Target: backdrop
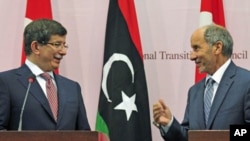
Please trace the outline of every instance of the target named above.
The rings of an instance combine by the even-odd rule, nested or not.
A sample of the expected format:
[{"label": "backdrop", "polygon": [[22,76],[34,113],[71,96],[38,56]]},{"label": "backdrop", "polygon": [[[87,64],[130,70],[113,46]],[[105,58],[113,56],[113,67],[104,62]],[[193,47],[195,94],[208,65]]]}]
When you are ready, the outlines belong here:
[{"label": "backdrop", "polygon": [[[190,35],[199,25],[200,0],[135,0],[136,7],[143,50],[146,57],[144,62],[146,71],[149,94],[151,118],[152,120],[152,105],[161,97],[167,104],[181,123],[185,109],[188,88],[194,84],[195,67],[194,63],[187,58],[186,54],[190,52]],[[60,74],[79,82],[82,87],[82,91],[87,110],[88,117],[93,131],[95,128],[95,124],[97,108],[99,97],[101,78],[101,72],[103,60],[104,40],[108,6],[109,0],[52,0],[53,19],[62,23],[68,30],[67,42],[69,43],[70,47],[67,54],[61,64],[60,69]],[[24,26],[24,21],[26,6],[26,0],[0,0],[0,11],[0,40],[0,71],[4,71],[10,69],[15,68],[20,66],[21,59],[22,37]],[[231,33],[234,39],[234,51],[235,55],[233,60],[240,66],[250,69],[249,56],[250,47],[247,46],[250,44],[250,0],[224,0],[224,9],[226,26]],[[153,141],[158,141],[162,140],[159,132],[157,128],[152,126]]]}]

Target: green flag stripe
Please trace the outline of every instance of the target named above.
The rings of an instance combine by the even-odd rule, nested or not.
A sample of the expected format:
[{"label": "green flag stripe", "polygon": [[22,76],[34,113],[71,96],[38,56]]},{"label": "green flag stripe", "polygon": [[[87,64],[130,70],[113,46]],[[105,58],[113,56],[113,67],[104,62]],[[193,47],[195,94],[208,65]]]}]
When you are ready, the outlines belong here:
[{"label": "green flag stripe", "polygon": [[96,131],[97,131],[101,132],[105,134],[109,137],[109,131],[106,123],[103,119],[99,112],[97,113],[96,126]]}]

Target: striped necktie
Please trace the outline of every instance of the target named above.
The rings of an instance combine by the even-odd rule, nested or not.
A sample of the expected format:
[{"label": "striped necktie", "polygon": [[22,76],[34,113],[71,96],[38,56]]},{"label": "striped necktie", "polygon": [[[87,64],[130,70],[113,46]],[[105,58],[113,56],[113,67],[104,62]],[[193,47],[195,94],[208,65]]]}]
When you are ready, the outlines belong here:
[{"label": "striped necktie", "polygon": [[210,77],[207,81],[206,88],[205,87],[204,102],[204,108],[205,120],[206,126],[208,121],[211,105],[212,105],[212,99],[214,90],[213,85],[215,81],[211,78]]},{"label": "striped necktie", "polygon": [[55,120],[57,120],[58,108],[58,104],[57,91],[55,85],[53,84],[51,76],[47,73],[44,73],[40,75],[46,80],[46,90],[47,96],[50,106],[52,112]]}]

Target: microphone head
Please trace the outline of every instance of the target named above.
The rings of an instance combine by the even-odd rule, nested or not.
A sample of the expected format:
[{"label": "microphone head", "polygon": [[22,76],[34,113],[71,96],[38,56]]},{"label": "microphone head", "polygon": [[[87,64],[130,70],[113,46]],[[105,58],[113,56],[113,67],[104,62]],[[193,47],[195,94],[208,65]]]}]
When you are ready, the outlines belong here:
[{"label": "microphone head", "polygon": [[28,80],[29,83],[33,83],[35,81],[35,77],[37,77],[33,74],[31,74],[28,79]]}]

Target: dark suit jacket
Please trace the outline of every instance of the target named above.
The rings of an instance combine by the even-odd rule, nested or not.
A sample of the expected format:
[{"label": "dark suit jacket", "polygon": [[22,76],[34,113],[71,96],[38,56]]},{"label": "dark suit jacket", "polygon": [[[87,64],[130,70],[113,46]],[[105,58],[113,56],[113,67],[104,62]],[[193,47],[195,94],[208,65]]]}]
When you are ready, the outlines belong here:
[{"label": "dark suit jacket", "polygon": [[[81,93],[81,89],[79,84],[60,75],[55,75],[55,79],[58,89],[58,100],[59,106],[57,123],[54,119],[48,101],[39,84],[36,80],[31,85],[27,101],[23,115],[22,124],[22,130],[91,130],[87,118],[85,108],[82,97]],[[28,84],[28,79],[32,73],[29,68],[25,64],[19,68],[0,73],[0,130],[17,130],[19,122],[20,114]]]},{"label": "dark suit jacket", "polygon": [[183,122],[180,125],[175,118],[173,123],[168,132],[162,135],[166,141],[187,141],[187,130],[200,130],[204,129],[219,130],[229,130],[231,124],[250,124],[250,72],[242,68],[237,67],[232,61],[222,77],[221,81],[219,85],[211,108],[210,115],[208,122],[208,126],[206,129],[205,124],[203,106],[203,98],[205,86],[205,79],[191,87],[188,93],[188,99]]}]

